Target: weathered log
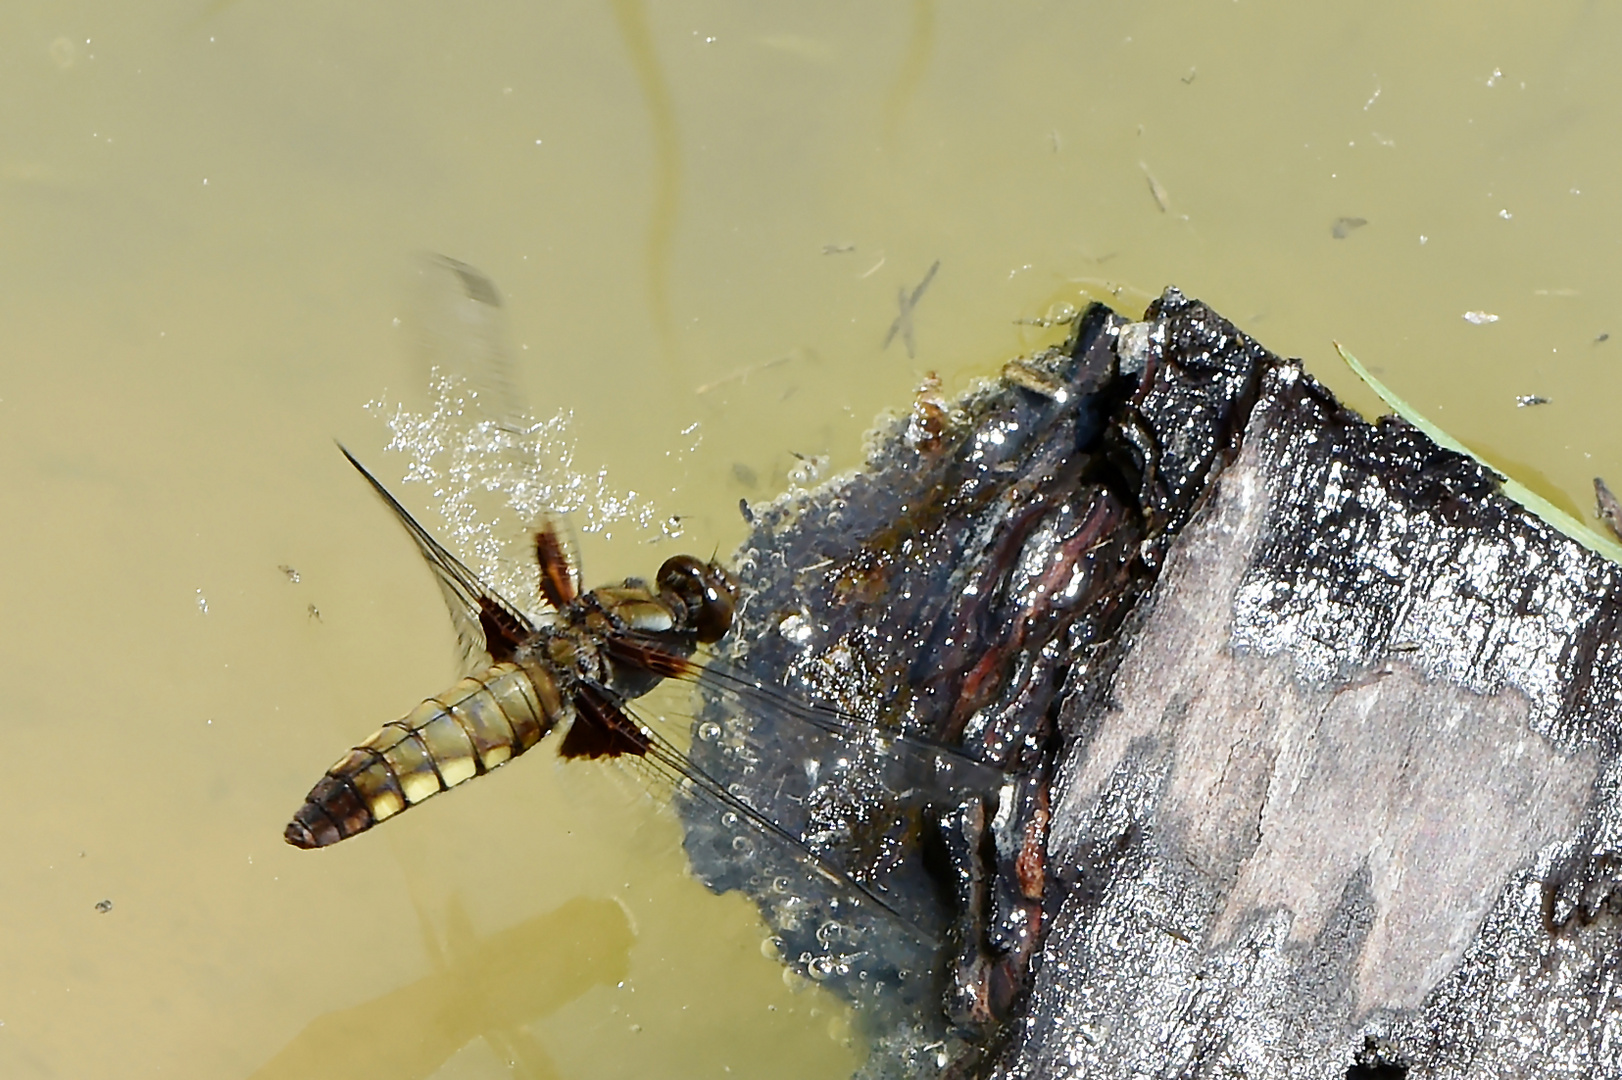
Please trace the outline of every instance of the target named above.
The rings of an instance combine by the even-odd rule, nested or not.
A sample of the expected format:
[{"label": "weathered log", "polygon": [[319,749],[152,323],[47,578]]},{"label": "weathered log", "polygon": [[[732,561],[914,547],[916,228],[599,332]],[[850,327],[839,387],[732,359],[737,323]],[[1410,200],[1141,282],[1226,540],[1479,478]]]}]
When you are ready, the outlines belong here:
[{"label": "weathered log", "polygon": [[[925,397],[874,438],[867,469],[761,509],[739,564],[751,589],[733,662],[888,730],[949,742],[1009,772],[1005,786],[897,784],[880,747],[773,745],[774,731],[697,741],[701,760],[905,918],[883,918],[839,888],[804,889],[792,862],[762,851],[738,861],[724,829],[689,823],[695,869],[716,887],[748,889],[777,930],[785,960],[864,1004],[877,1050],[867,1074],[1009,1076],[1485,1077],[1622,1075],[1613,986],[1622,967],[1622,816],[1616,803],[1622,671],[1618,569],[1505,498],[1492,471],[1391,417],[1372,425],[1344,409],[1296,363],[1274,357],[1203,306],[1169,290],[1139,324],[1093,308],[1067,348],[1019,364],[953,406]],[[718,701],[699,726],[745,723]]]}]

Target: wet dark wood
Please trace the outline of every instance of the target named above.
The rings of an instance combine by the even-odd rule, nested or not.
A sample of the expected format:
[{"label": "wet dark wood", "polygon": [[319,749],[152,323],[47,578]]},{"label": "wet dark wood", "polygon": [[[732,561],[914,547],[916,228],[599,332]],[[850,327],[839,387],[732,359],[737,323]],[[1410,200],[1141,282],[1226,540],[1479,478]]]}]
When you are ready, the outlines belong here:
[{"label": "wet dark wood", "polygon": [[[953,929],[957,950],[921,962],[868,933],[861,952],[818,942],[819,919],[777,924],[787,955],[825,964],[824,981],[862,1002],[876,1051],[863,1076],[996,1073],[1001,1076],[1497,1077],[1622,1075],[1619,993],[1621,904],[1622,597],[1617,567],[1542,523],[1502,494],[1494,473],[1393,418],[1372,424],[1342,408],[1322,385],[1174,290],[1134,325],[1095,308],[1067,350],[1010,367],[1003,380],[945,408],[936,400],[882,425],[865,472],[752,511],[756,529],[738,557],[748,595],[733,658],[746,669],[879,723],[955,744],[1010,771],[1001,793],[909,806],[847,777],[840,793],[807,781],[801,756],[726,771],[725,754],[705,760],[725,781],[784,792],[783,819],[843,830],[847,871]],[[773,919],[768,881],[732,863],[701,826],[689,826],[695,865],[716,886],[751,890]]]}]

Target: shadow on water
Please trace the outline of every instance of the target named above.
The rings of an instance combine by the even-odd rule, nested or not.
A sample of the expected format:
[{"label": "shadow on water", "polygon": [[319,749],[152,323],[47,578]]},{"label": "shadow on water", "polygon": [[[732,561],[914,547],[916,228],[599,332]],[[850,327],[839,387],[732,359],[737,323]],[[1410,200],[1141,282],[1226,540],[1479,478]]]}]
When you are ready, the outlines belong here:
[{"label": "shadow on water", "polygon": [[627,977],[633,932],[623,907],[610,900],[580,898],[487,938],[476,937],[465,911],[453,901],[448,912],[444,948],[440,947],[424,920],[425,935],[436,972],[365,1003],[319,1016],[253,1075],[249,1080],[305,1080],[317,1076],[343,1076],[353,1080],[421,1080],[432,1075],[453,1055],[480,1037],[524,1080],[549,1080],[559,1075],[541,1046],[522,1029],[599,985],[611,985]]}]

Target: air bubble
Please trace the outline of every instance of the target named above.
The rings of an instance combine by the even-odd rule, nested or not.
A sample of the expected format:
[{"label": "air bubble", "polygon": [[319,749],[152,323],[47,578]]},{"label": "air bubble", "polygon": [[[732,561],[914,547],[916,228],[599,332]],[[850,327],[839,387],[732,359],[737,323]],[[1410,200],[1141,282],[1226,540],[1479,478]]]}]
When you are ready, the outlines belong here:
[{"label": "air bubble", "polygon": [[825,947],[829,947],[841,942],[848,936],[850,928],[844,924],[834,920],[830,920],[819,927],[816,934],[818,942]]},{"label": "air bubble", "polygon": [[721,733],[721,729],[720,725],[712,721],[705,721],[698,726],[697,733],[699,738],[706,742],[715,742],[719,737]]}]

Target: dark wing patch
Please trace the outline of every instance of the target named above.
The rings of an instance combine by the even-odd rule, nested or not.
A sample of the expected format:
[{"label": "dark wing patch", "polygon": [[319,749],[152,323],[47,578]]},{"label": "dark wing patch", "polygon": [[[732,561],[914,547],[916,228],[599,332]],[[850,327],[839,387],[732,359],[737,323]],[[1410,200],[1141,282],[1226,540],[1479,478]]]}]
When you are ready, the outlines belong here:
[{"label": "dark wing patch", "polygon": [[610,660],[666,678],[696,679],[700,668],[689,659],[673,653],[646,637],[627,633],[615,633],[605,637],[604,646]]},{"label": "dark wing patch", "polygon": [[543,598],[556,610],[562,610],[579,595],[578,559],[572,542],[563,526],[555,519],[549,517],[543,521],[534,536],[537,561],[540,569],[539,587]]},{"label": "dark wing patch", "polygon": [[346,448],[339,444],[339,449],[401,522],[432,569],[445,597],[464,652],[464,666],[469,669],[485,668],[489,662],[510,660],[518,646],[537,632],[529,619],[482,581],[438,542]]},{"label": "dark wing patch", "polygon": [[583,757],[591,759],[626,755],[641,756],[646,754],[650,745],[650,735],[612,699],[598,687],[587,683],[576,687],[573,697],[576,714],[558,752],[565,759]]}]

